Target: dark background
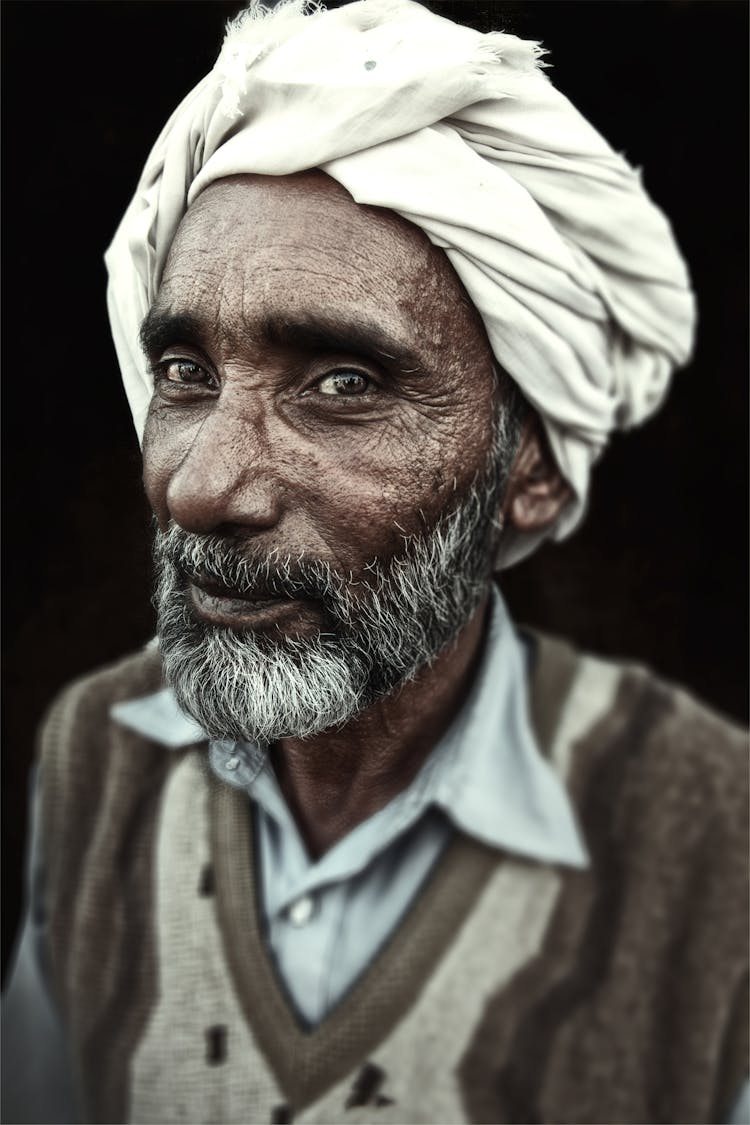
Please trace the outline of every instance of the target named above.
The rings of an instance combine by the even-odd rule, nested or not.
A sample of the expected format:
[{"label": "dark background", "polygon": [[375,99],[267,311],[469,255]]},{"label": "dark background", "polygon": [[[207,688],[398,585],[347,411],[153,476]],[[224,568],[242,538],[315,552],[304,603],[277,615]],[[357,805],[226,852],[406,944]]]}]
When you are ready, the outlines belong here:
[{"label": "dark background", "polygon": [[[6,957],[19,914],[27,777],[37,722],[53,694],[70,678],[139,646],[153,631],[148,572],[148,514],[140,488],[138,450],[108,331],[102,254],[131,195],[149,147],[175,104],[213,64],[225,22],[241,5],[215,0],[139,2],[3,0],[4,233],[3,337],[4,621],[4,944]],[[592,651],[644,661],[667,678],[681,681],[716,708],[743,720],[747,714],[746,601],[747,547],[746,113],[745,52],[748,10],[743,0],[533,0],[529,3],[466,2],[431,4],[450,17],[540,40],[549,48],[552,78],[619,150],[644,169],[647,189],[670,217],[693,274],[700,307],[699,345],[692,365],[675,377],[673,393],[657,418],[640,430],[615,440],[595,475],[588,520],[572,540],[545,549],[504,578],[504,587],[516,618],[568,636]]]}]

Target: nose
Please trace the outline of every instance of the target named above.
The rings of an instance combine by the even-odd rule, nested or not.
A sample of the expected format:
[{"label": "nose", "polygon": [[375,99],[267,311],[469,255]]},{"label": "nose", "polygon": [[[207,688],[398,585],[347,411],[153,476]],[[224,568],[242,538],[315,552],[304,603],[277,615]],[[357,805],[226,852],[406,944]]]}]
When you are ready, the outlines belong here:
[{"label": "nose", "polygon": [[217,404],[196,430],[181,461],[168,481],[166,499],[170,517],[186,531],[197,533],[242,530],[245,534],[274,528],[280,518],[283,489],[272,459],[272,446],[264,419],[259,412],[256,416]]}]

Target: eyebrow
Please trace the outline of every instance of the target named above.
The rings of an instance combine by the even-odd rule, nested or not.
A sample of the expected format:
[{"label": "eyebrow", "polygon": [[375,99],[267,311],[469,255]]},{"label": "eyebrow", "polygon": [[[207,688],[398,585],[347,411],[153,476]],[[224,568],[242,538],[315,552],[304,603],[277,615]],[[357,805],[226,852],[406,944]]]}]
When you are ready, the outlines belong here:
[{"label": "eyebrow", "polygon": [[147,357],[153,359],[167,347],[178,342],[203,347],[205,343],[205,336],[197,319],[189,314],[175,314],[160,310],[152,306],[141,325],[139,336],[141,346]]},{"label": "eyebrow", "polygon": [[335,318],[294,319],[270,317],[264,322],[264,336],[270,343],[310,352],[348,352],[380,363],[384,361],[405,373],[420,374],[423,370],[418,356],[401,342],[395,339],[379,325],[364,321],[342,321]]},{"label": "eyebrow", "polygon": [[[403,374],[422,375],[424,370],[418,356],[400,341],[395,339],[379,325],[364,321],[341,320],[335,317],[301,317],[297,318],[269,316],[261,324],[261,337],[267,344],[290,348],[309,353],[332,352],[346,352],[381,364],[385,362]],[[199,319],[187,313],[173,313],[153,306],[142,323],[139,340],[145,353],[151,360],[171,345],[185,343],[206,350],[206,336]]]}]

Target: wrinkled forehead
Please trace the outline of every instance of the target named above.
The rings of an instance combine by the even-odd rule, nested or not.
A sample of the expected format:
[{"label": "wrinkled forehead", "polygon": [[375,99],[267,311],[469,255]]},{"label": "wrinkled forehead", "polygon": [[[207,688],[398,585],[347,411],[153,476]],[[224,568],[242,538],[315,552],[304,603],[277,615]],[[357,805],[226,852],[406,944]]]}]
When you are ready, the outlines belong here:
[{"label": "wrinkled forehead", "polygon": [[285,176],[237,175],[213,182],[197,197],[183,218],[169,253],[156,303],[174,308],[211,300],[226,312],[255,309],[259,315],[315,314],[316,309],[343,312],[356,308],[382,314],[401,323],[404,331],[423,337],[434,346],[444,346],[450,337],[463,344],[468,333],[486,338],[481,321],[443,250],[433,245],[422,230],[390,210],[357,204],[343,186],[319,170]]},{"label": "wrinkled forehead", "polygon": [[349,252],[354,260],[361,247],[401,256],[405,262],[416,256],[415,264],[438,272],[446,261],[443,253],[435,248],[421,229],[395,213],[386,209],[358,204],[340,183],[317,169],[289,175],[275,176],[248,174],[230,176],[210,183],[190,205],[178,228],[168,259],[188,248],[221,252],[230,257],[249,248],[286,244],[290,252],[301,234],[307,246],[323,246],[335,253]]}]

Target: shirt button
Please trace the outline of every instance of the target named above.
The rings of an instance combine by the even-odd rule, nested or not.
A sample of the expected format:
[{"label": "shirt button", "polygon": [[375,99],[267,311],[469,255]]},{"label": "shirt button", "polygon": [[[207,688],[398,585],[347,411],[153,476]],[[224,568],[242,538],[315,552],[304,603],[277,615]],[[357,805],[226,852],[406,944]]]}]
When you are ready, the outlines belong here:
[{"label": "shirt button", "polygon": [[288,913],[288,917],[291,924],[297,928],[304,926],[309,922],[314,912],[314,899],[309,895],[305,895],[290,906]]},{"label": "shirt button", "polygon": [[231,756],[225,763],[225,768],[228,770],[233,771],[237,769],[240,763],[240,759],[236,756]]}]

